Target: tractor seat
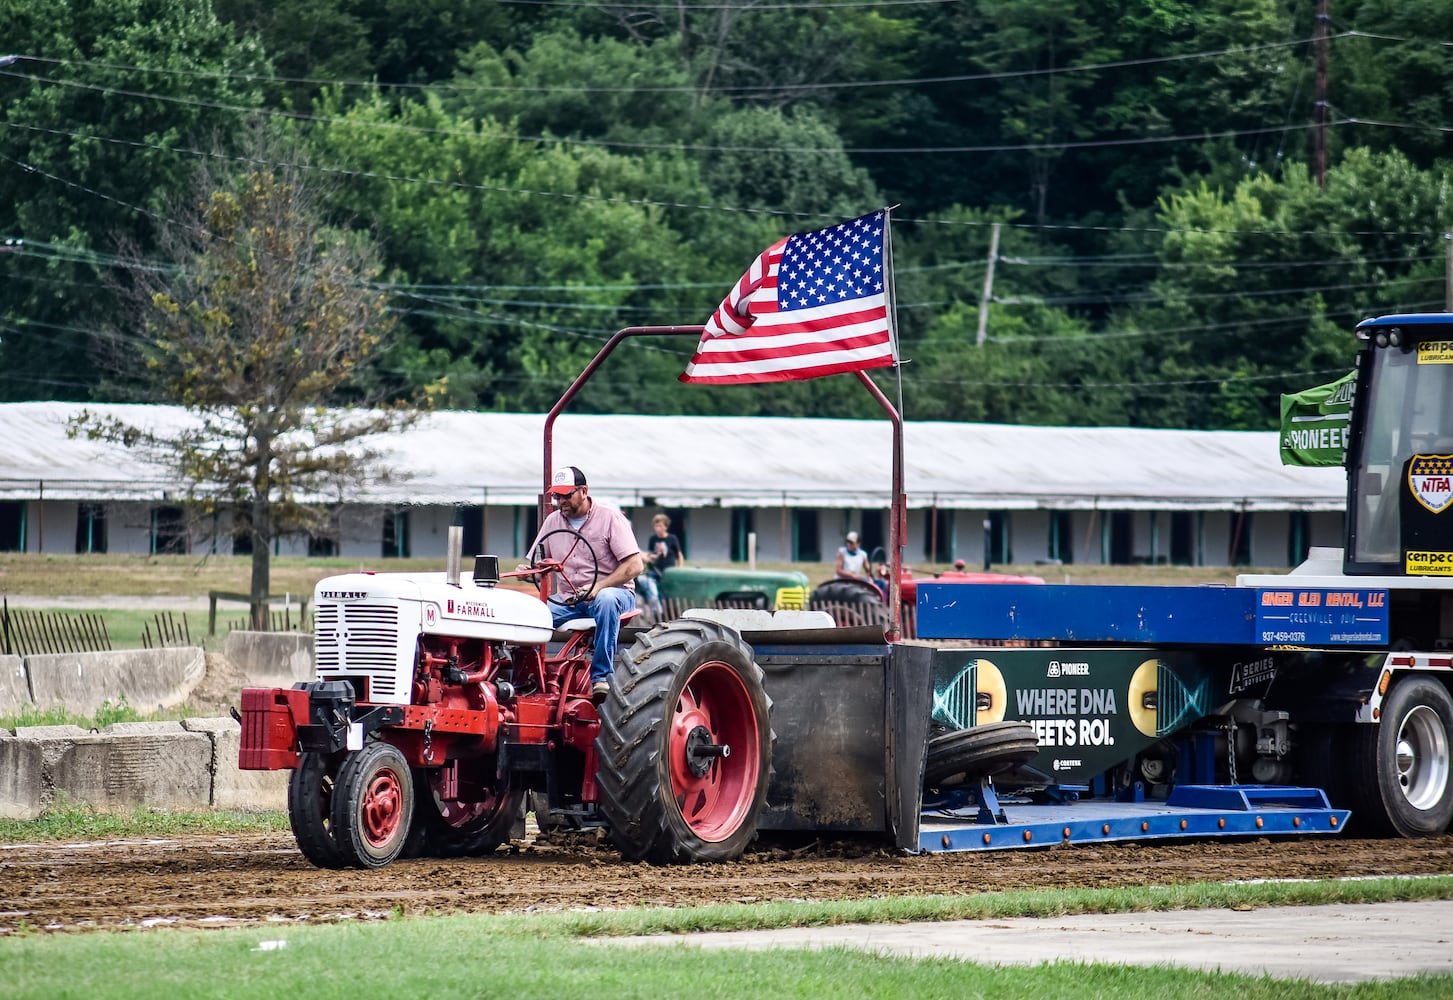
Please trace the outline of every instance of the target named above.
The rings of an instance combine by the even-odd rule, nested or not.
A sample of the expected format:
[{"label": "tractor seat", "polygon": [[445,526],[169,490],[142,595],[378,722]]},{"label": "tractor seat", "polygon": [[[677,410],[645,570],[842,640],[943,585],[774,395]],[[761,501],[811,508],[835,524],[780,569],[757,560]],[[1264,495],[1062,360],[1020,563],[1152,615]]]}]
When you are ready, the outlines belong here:
[{"label": "tractor seat", "polygon": [[[575,633],[593,631],[595,627],[595,621],[588,617],[566,620],[555,629],[556,633]],[[621,614],[621,622],[624,624],[642,613],[642,609],[634,608]]]}]

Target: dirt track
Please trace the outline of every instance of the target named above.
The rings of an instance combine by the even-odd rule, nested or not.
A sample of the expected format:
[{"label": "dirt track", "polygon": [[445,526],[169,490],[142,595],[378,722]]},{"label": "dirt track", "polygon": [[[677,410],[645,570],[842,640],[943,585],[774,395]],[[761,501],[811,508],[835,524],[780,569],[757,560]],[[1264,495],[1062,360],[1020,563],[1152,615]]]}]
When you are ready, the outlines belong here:
[{"label": "dirt track", "polygon": [[627,864],[587,833],[559,843],[527,841],[491,857],[458,861],[408,860],[379,871],[322,871],[302,859],[288,834],[246,835],[80,844],[0,845],[0,934],[26,926],[60,931],[141,926],[236,926],[277,920],[314,922],[387,916],[393,913],[492,913],[781,900],[840,900],[887,896],[961,894],[1035,887],[1109,887],[1266,878],[1322,878],[1363,875],[1453,874],[1453,835],[1429,841],[1308,839],[1299,841],[1131,845],[906,857],[858,845],[808,846],[795,856],[781,848],[760,850],[738,864],[665,868]]}]

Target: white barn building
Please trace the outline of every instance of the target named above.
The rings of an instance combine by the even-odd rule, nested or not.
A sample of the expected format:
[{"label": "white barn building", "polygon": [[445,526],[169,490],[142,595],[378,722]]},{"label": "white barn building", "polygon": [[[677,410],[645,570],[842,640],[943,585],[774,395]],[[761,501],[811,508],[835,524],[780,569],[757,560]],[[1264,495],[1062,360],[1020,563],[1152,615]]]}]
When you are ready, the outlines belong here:
[{"label": "white barn building", "polygon": [[[1345,482],[1342,470],[1283,467],[1275,433],[1115,428],[1077,428],[911,421],[905,425],[905,481],[910,515],[905,557],[908,563],[991,562],[1293,566],[1311,545],[1341,545]],[[554,459],[584,469],[594,495],[627,510],[640,537],[648,536],[653,513],[668,512],[692,562],[746,561],[752,537],[761,561],[830,561],[845,531],[858,530],[868,548],[886,543],[891,479],[891,425],[883,420],[565,414],[555,424]],[[323,536],[279,539],[277,554],[332,554],[369,561],[397,556],[443,557],[450,524],[464,525],[466,550],[520,557],[533,536],[542,480],[543,414],[440,412],[381,444],[403,481],[336,498],[334,526]],[[67,422],[83,409],[140,426],[173,427],[190,419],[182,407],[26,402],[0,404],[0,550],[63,553],[233,552],[236,543],[225,523],[197,526],[176,503],[181,486],[122,446],[69,437]]]}]

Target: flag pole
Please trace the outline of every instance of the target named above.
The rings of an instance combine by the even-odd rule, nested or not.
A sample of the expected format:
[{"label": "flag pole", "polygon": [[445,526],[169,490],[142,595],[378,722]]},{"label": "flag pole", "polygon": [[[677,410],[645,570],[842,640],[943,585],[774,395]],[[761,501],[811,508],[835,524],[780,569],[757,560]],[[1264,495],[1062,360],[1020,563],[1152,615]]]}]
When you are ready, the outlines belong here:
[{"label": "flag pole", "polygon": [[901,580],[902,566],[902,551],[906,534],[906,499],[904,491],[904,467],[903,424],[900,414],[887,397],[865,372],[860,370],[854,373],[887,414],[893,425],[892,468],[892,495],[889,534],[890,538],[889,621],[885,637],[886,642],[896,642],[902,638]]}]

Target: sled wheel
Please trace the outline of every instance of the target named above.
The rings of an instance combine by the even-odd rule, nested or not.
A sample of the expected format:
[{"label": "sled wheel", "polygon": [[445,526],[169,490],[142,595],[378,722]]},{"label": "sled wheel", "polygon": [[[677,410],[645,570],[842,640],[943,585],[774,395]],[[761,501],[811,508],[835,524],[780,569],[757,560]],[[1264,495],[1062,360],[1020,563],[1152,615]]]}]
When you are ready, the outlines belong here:
[{"label": "sled wheel", "polygon": [[932,738],[928,745],[924,779],[925,786],[934,787],[961,783],[971,777],[1000,774],[1025,764],[1038,753],[1039,747],[1034,730],[1027,722],[1005,721],[954,731]]},{"label": "sled wheel", "polygon": [[1353,751],[1353,820],[1361,831],[1416,837],[1440,835],[1453,823],[1453,699],[1446,688],[1432,678],[1415,676],[1398,681],[1383,703],[1379,726],[1357,726]]},{"label": "sled wheel", "polygon": [[410,856],[463,857],[487,855],[510,839],[516,824],[523,816],[524,792],[505,789],[499,794],[483,792],[484,798],[474,802],[444,799],[439,796],[440,769],[414,769],[415,798],[414,819],[405,853]]},{"label": "sled wheel", "polygon": [[414,806],[414,785],[410,768],[402,753],[391,744],[375,741],[347,758],[339,771],[331,809],[332,825],[338,848],[347,863],[366,868],[378,868],[388,865],[400,855],[406,843]]},{"label": "sled wheel", "polygon": [[543,834],[549,834],[575,832],[582,830],[584,826],[580,816],[568,813],[554,811],[550,807],[548,795],[543,792],[529,792],[528,802],[529,809],[535,813],[537,829]]},{"label": "sled wheel", "polygon": [[733,629],[713,622],[684,620],[657,625],[617,656],[610,693],[601,710],[601,729],[597,738],[599,807],[607,822],[611,839],[627,859],[660,863],[736,860],[754,836],[765,800],[771,760],[770,704],[750,648]]},{"label": "sled wheel", "polygon": [[301,853],[317,867],[331,869],[343,868],[346,862],[336,843],[331,822],[331,806],[335,785],[337,761],[334,756],[304,751],[297,767],[290,774],[288,786],[288,814],[291,828]]}]

